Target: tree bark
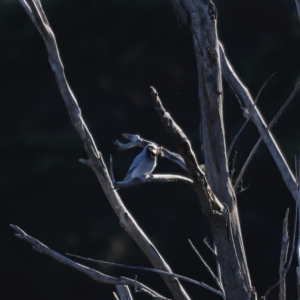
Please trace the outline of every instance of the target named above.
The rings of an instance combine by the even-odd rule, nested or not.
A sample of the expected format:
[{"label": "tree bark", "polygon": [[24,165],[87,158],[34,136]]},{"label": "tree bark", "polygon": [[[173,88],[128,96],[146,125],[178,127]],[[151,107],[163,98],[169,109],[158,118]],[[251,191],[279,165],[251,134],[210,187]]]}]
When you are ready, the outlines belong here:
[{"label": "tree bark", "polygon": [[[220,214],[212,212],[208,214],[212,232],[218,251],[218,260],[220,264],[222,275],[222,279],[227,300],[240,299],[256,299],[256,294],[252,286],[245,253],[244,248],[240,224],[235,193],[230,180],[226,150],[225,135],[223,120],[223,96],[219,46],[216,25],[217,12],[213,3],[209,1],[172,0],[175,10],[184,23],[188,23],[191,29],[197,62],[198,76],[198,96],[200,104],[204,159],[205,159],[205,173],[208,184],[216,198],[224,205],[226,213]],[[202,199],[200,199],[201,206],[204,208]]]}]

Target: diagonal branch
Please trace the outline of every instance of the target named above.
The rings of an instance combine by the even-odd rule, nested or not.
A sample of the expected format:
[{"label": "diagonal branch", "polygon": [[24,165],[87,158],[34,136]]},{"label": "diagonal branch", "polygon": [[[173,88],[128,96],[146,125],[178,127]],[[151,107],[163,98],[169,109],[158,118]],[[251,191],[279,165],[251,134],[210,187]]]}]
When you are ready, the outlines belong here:
[{"label": "diagonal branch", "polygon": [[202,263],[208,271],[218,286],[219,288],[219,290],[223,291],[223,289],[221,285],[219,280],[209,266],[197,250],[193,244],[189,239],[188,242],[189,242],[191,247],[198,257]]},{"label": "diagonal branch", "polygon": [[[223,76],[235,94],[237,98],[241,100],[248,111],[251,111],[252,107],[254,108],[251,118],[258,130],[261,136],[262,136],[267,129],[267,126],[257,107],[252,105],[254,104],[252,97],[245,86],[244,86],[237,76],[232,67],[226,58],[224,50],[220,42],[219,43],[220,52],[222,67],[222,72]],[[296,196],[295,188],[296,182],[293,174],[289,167],[274,138],[271,132],[267,131],[267,133],[263,137],[263,139],[277,166],[282,176],[285,183],[295,200]]]},{"label": "diagonal branch", "polygon": [[[116,285],[115,287],[117,291],[120,298],[120,300],[133,300],[133,298],[130,291],[129,287],[126,285]],[[115,297],[117,297],[115,294],[114,292]],[[117,299],[119,298],[115,298]]]},{"label": "diagonal branch", "polygon": [[[227,154],[228,158],[229,158],[231,151],[236,141],[244,129],[251,118],[254,108],[255,105],[256,107],[257,102],[262,91],[271,78],[276,74],[276,72],[272,74],[261,87],[254,101],[252,108],[250,112],[246,109],[244,109],[244,115],[246,118],[245,122],[244,123],[241,127],[237,134],[234,137],[228,149],[228,153]],[[244,108],[242,107],[241,107],[242,109]]]},{"label": "diagonal branch", "polygon": [[159,97],[157,91],[153,88],[155,87],[151,87],[151,97],[155,108],[160,118],[161,122],[169,134],[170,134],[174,141],[182,158],[184,159],[189,174],[195,183],[201,181],[201,175],[204,175],[203,172],[199,166],[196,156],[192,148],[190,141],[182,130],[173,119],[163,106],[163,105]]},{"label": "diagonal branch", "polygon": [[281,300],[285,300],[286,298],[286,271],[285,267],[287,260],[288,254],[289,242],[288,223],[289,209],[287,209],[285,218],[284,220],[282,237],[281,246],[280,262],[279,271],[280,278],[279,283],[279,299]]},{"label": "diagonal branch", "polygon": [[36,239],[30,236],[20,228],[14,224],[10,226],[16,231],[15,236],[26,242],[27,242],[33,246],[33,249],[40,253],[43,253],[55,259],[64,264],[81,272],[90,277],[96,281],[107,284],[116,285],[129,285],[134,287],[138,285],[138,288],[146,290],[154,299],[168,300],[167,299],[143,284],[135,280],[123,277],[118,278],[107,275],[98,271],[77,263],[66,257],[60,254],[43,244]]},{"label": "diagonal branch", "polygon": [[265,131],[261,134],[261,136],[253,148],[239,174],[235,182],[234,187],[236,190],[238,186],[238,185],[246,170],[246,169],[254,155],[263,139],[269,132],[278,120],[281,115],[283,112],[294,98],[300,87],[300,81],[298,81],[298,82],[293,90],[291,94],[276,114],[273,118],[270,123],[267,127]]},{"label": "diagonal branch", "polygon": [[[300,152],[299,150],[297,165],[297,204],[298,214],[298,218],[300,221]],[[300,264],[300,222],[299,220],[298,223],[298,234],[297,247],[296,256],[297,254],[298,270],[297,274],[298,282],[299,284],[300,282],[300,270],[299,272]],[[299,296],[300,298],[300,293]],[[299,286],[300,288],[300,285]]]},{"label": "diagonal branch", "polygon": [[[72,124],[82,140],[85,150],[89,158],[89,164],[96,175],[110,204],[120,220],[120,225],[136,242],[155,268],[168,272],[172,272],[170,268],[163,258],[138,225],[125,206],[116,190],[114,188],[101,153],[97,148],[93,138],[84,121],[77,101],[67,82],[63,65],[61,61],[55,37],[53,32],[42,8],[40,0],[19,0],[19,1],[31,19],[43,38],[48,52],[50,65],[55,75],[58,86],[68,111]],[[177,279],[162,275],[163,279],[171,291],[175,300],[188,300],[189,298]]]},{"label": "diagonal branch", "polygon": [[224,212],[224,207],[211,191],[204,174],[204,169],[198,164],[196,156],[192,148],[191,144],[189,140],[185,134],[179,126],[174,120],[164,107],[158,94],[156,90],[151,86],[151,95],[155,108],[157,111],[160,118],[162,124],[173,139],[175,143],[181,156],[184,160],[187,169],[190,176],[194,183],[194,188],[197,193],[200,200],[201,206],[204,214],[207,215],[211,213],[212,209],[211,205],[214,206],[213,210],[220,213]]}]

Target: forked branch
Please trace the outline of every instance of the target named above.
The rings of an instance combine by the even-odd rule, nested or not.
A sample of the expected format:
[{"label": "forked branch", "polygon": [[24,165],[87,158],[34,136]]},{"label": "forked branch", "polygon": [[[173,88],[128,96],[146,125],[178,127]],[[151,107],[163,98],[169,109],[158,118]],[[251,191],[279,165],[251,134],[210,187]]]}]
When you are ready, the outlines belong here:
[{"label": "forked branch", "polygon": [[244,106],[250,111],[254,108],[251,116],[251,120],[256,126],[265,143],[277,166],[282,176],[284,181],[290,192],[296,201],[296,182],[295,178],[277,144],[271,132],[267,130],[267,126],[257,107],[254,104],[254,102],[248,90],[242,83],[235,72],[227,59],[223,47],[219,41],[220,54],[222,66],[222,74],[225,79],[235,94],[237,98],[241,100]]},{"label": "forked branch", "polygon": [[270,131],[272,128],[277,122],[279,118],[284,111],[294,98],[300,87],[300,81],[298,81],[298,82],[293,90],[291,94],[276,114],[259,139],[253,148],[241,170],[235,182],[234,187],[236,190],[244,174],[250,162],[258,148],[261,142],[264,138]]}]

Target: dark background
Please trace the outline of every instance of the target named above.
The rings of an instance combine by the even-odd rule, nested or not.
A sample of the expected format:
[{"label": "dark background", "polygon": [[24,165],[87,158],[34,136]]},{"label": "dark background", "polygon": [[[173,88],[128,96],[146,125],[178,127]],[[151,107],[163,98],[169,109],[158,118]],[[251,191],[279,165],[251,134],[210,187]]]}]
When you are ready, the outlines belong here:
[{"label": "dark background", "polygon": [[[78,158],[86,158],[81,142],[73,129],[50,68],[42,39],[18,2],[0,0],[0,93],[1,97],[0,124],[1,161],[0,260],[0,299],[112,299],[114,287],[100,284],[84,275],[32,250],[30,246],[14,237],[14,233],[9,224],[15,224],[50,247],[61,253],[67,252],[94,258],[133,265],[151,266],[132,239],[119,227],[117,218],[108,203],[92,171],[78,162]],[[204,162],[199,149],[199,111],[197,97],[197,76],[191,35],[187,26],[178,27],[170,1],[130,0],[125,1],[107,0],[42,1],[57,38],[67,77],[83,111],[83,115],[107,164],[111,153],[114,158],[115,175],[119,179],[123,178],[138,149],[119,154],[112,143],[124,132],[135,133],[176,151],[172,141],[161,125],[150,99],[149,86],[153,85],[158,91],[166,107],[191,140],[200,162]],[[268,123],[291,92],[299,76],[300,24],[293,0],[228,0],[216,2],[219,13],[218,30],[229,60],[254,97],[271,73],[277,72],[262,93],[258,105]],[[210,234],[195,194],[183,185],[148,184],[120,192],[126,206],[175,272],[216,286],[187,243],[187,238],[191,239],[210,265],[214,268],[214,259],[201,240]],[[265,146],[261,144],[244,177],[244,185],[250,188],[238,196],[241,220],[249,266],[254,285],[261,296],[278,278],[278,270],[282,224],[287,207],[291,210],[290,231],[292,226],[295,204]],[[279,120],[273,131],[291,167],[299,148],[299,94]],[[224,102],[227,143],[229,144],[244,121],[237,101],[225,82]],[[236,175],[259,136],[253,124],[249,124],[235,146],[237,152]],[[158,275],[153,274],[101,267],[102,271],[115,276],[138,274],[138,279],[166,296],[171,295]],[[202,288],[182,282],[193,299],[221,299]],[[295,258],[288,276],[288,299],[296,299]],[[177,167],[161,158],[155,173],[182,173]],[[268,299],[277,299],[279,291],[275,290]],[[150,299],[144,295],[137,294],[135,299]]]}]

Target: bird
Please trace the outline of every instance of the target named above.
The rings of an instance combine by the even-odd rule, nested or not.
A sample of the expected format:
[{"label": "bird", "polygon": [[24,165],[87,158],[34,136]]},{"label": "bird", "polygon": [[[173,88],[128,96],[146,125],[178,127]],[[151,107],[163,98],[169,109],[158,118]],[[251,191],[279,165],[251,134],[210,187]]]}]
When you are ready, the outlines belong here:
[{"label": "bird", "polygon": [[136,156],[127,173],[124,179],[124,180],[128,180],[132,178],[138,177],[142,175],[149,175],[153,171],[156,166],[157,162],[158,148],[153,144],[148,144],[142,151],[141,153]]}]

